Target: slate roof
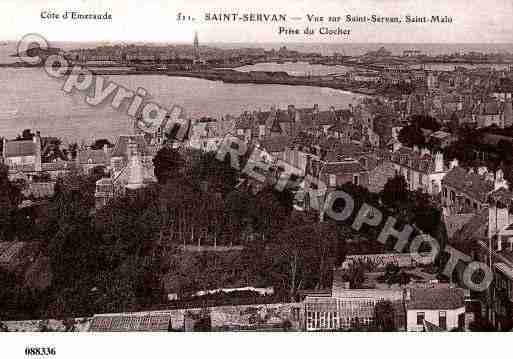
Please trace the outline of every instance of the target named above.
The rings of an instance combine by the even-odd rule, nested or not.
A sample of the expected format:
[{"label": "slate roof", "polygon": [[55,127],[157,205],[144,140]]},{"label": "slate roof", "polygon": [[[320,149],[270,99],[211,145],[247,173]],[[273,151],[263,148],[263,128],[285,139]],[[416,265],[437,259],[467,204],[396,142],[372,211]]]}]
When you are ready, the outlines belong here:
[{"label": "slate roof", "polygon": [[22,141],[7,141],[5,145],[4,152],[4,156],[7,157],[33,156],[36,155],[36,144],[31,140],[26,140]]},{"label": "slate roof", "polygon": [[145,139],[143,135],[121,135],[118,139],[114,148],[111,154],[112,157],[121,157],[126,158],[127,154],[128,144],[130,139],[136,143],[139,154],[143,156],[147,156],[151,155],[147,144]]},{"label": "slate roof", "polygon": [[328,163],[323,167],[323,172],[327,174],[346,174],[359,173],[367,170],[362,166],[360,162],[356,161],[342,161],[340,162],[334,162]]},{"label": "slate roof", "polygon": [[461,308],[465,306],[464,299],[464,290],[460,288],[430,288],[426,289],[422,288],[411,289],[411,298],[408,304],[407,308],[413,310],[448,310]]},{"label": "slate roof", "polygon": [[269,138],[260,141],[260,146],[270,153],[281,152],[283,151],[293,143],[293,139],[288,136],[278,136]]},{"label": "slate roof", "polygon": [[480,212],[476,214],[466,223],[459,229],[456,230],[452,236],[452,240],[458,241],[462,241],[469,240],[477,236],[485,236],[488,224],[488,208],[483,208]]},{"label": "slate roof", "polygon": [[494,184],[486,180],[485,177],[475,173],[470,173],[466,170],[460,167],[455,167],[450,170],[442,180],[442,184],[449,186],[481,202],[486,202],[488,193],[494,190]]}]

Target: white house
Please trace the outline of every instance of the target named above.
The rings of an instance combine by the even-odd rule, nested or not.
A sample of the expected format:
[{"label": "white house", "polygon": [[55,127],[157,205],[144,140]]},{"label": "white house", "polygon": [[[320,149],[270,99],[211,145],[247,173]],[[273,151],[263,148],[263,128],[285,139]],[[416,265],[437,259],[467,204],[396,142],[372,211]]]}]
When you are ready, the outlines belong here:
[{"label": "white house", "polygon": [[404,177],[408,185],[408,189],[411,191],[421,190],[432,195],[437,195],[441,190],[441,184],[442,180],[449,171],[449,167],[445,165],[444,161],[443,154],[439,152],[434,155],[431,154],[429,150],[416,148],[412,149],[401,147],[393,152],[390,157],[390,161],[393,165],[397,174]]},{"label": "white house", "polygon": [[435,327],[439,330],[448,331],[459,328],[464,328],[465,322],[465,297],[464,290],[460,288],[437,288],[419,289],[415,288],[410,290],[410,297],[407,303],[407,330],[412,332],[425,331],[427,327]]}]

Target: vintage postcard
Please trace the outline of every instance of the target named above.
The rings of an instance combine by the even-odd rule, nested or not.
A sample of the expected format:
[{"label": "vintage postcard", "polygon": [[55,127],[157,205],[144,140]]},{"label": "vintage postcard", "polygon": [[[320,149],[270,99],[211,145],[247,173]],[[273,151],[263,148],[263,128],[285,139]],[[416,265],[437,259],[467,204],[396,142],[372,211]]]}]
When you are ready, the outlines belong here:
[{"label": "vintage postcard", "polygon": [[[452,336],[469,337],[471,332],[505,332],[513,330],[513,4],[511,0],[372,0],[194,1],[4,0],[0,7],[0,344],[15,351],[6,357],[73,358],[65,345],[85,333],[116,333],[117,343],[136,341],[146,332],[173,346],[188,337],[193,347],[210,337],[168,332],[238,332],[272,332],[269,338],[308,340],[318,331],[347,343],[358,333],[395,332],[397,337],[413,331],[417,340],[429,337],[428,332],[461,332]],[[75,332],[71,336],[42,334],[36,332]],[[123,357],[140,357],[142,352],[127,352]],[[90,356],[112,357],[107,350]]]}]

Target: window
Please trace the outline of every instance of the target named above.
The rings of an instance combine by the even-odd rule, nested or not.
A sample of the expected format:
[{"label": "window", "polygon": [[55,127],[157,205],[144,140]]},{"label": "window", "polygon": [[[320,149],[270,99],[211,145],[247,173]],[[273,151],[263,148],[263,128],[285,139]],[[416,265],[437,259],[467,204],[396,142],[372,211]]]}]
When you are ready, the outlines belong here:
[{"label": "window", "polygon": [[358,175],[354,175],[353,177],[353,181],[354,185],[359,185],[359,177]]},{"label": "window", "polygon": [[447,188],[444,187],[443,190],[443,197],[446,198],[447,196]]},{"label": "window", "polygon": [[424,320],[425,316],[425,313],[423,312],[417,312],[417,325],[423,325]]},{"label": "window", "polygon": [[439,314],[439,327],[444,330],[447,329],[447,325],[446,312],[444,311],[440,311]]}]

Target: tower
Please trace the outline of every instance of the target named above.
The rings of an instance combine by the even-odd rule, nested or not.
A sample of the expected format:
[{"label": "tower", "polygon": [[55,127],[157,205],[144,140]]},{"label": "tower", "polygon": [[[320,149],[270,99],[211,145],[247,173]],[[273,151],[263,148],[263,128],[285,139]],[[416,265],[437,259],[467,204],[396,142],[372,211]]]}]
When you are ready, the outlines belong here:
[{"label": "tower", "polygon": [[195,61],[199,60],[199,44],[198,35],[197,31],[195,31],[194,38],[193,46],[194,58]]},{"label": "tower", "polygon": [[144,174],[143,165],[138,152],[137,144],[130,137],[127,149],[128,165],[128,179],[127,183],[126,188],[130,190],[135,190],[144,187]]}]

